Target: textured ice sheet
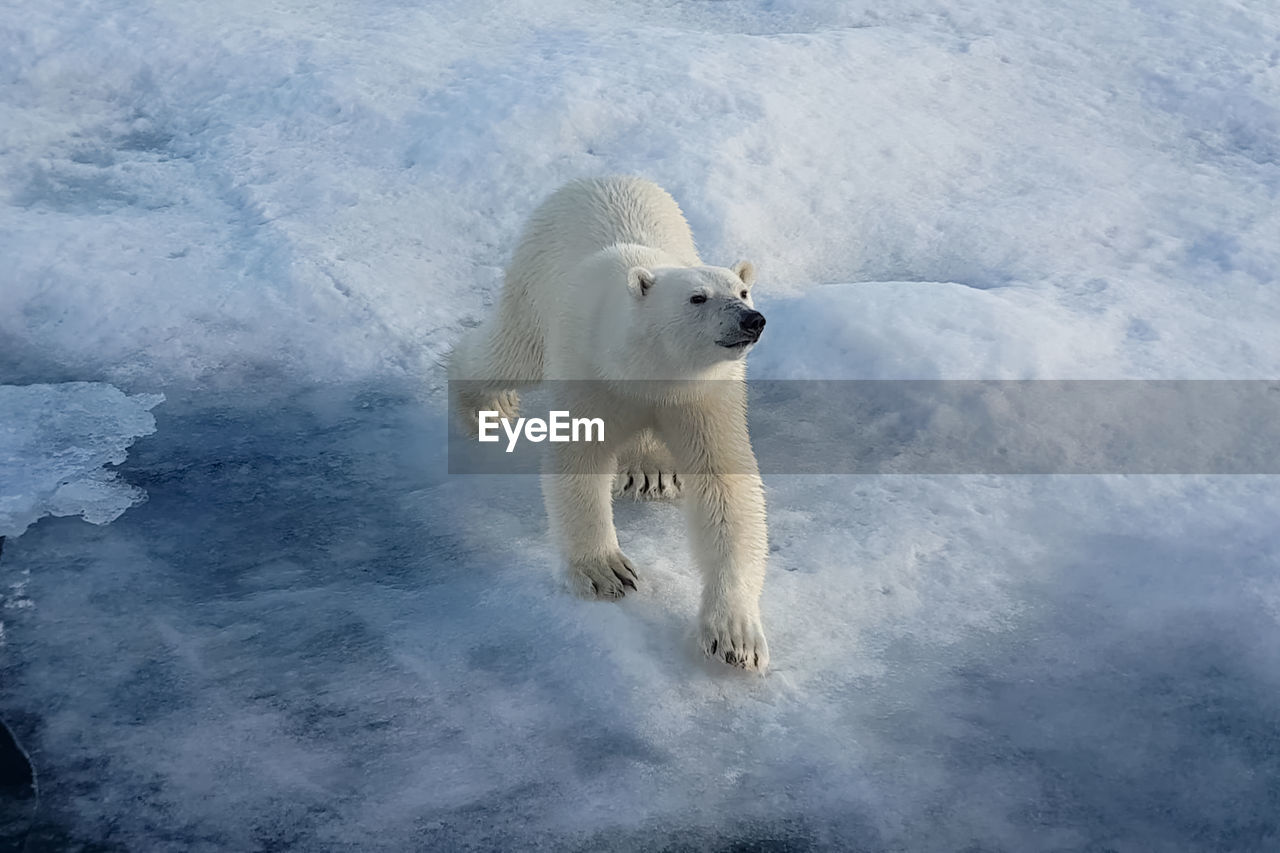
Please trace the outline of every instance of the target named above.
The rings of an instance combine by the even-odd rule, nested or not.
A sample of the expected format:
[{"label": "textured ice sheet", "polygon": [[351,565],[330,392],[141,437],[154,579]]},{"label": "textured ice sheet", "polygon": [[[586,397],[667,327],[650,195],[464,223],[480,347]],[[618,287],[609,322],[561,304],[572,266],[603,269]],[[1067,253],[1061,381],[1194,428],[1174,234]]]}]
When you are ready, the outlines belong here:
[{"label": "textured ice sheet", "polygon": [[0,711],[30,749],[42,783],[33,850],[109,842],[126,849],[656,849],[730,849],[733,843],[870,850],[1113,850],[1262,849],[1277,837],[1280,572],[1276,530],[1280,485],[1266,477],[769,477],[772,563],[764,606],[776,668],[760,679],[702,661],[692,635],[699,590],[677,506],[620,504],[617,513],[622,545],[643,569],[642,589],[616,605],[578,601],[557,580],[536,477],[447,477],[441,408],[402,389],[361,387],[170,399],[158,412],[158,433],[131,453],[122,471],[151,498],[106,528],[56,520],[38,525],[8,548],[0,573],[35,604],[12,612],[0,676]]},{"label": "textured ice sheet", "polygon": [[116,471],[103,467],[123,463],[129,446],[138,438],[155,432],[155,422],[150,410],[163,400],[163,395],[147,394],[128,395],[108,384],[77,382],[52,385],[0,386],[0,536],[15,537],[43,516],[79,516],[95,524],[107,524],[146,496],[141,490],[119,480]]},{"label": "textured ice sheet", "polygon": [[[281,4],[54,0],[14,4],[0,47],[1,250],[7,259],[0,351],[25,378],[200,379],[225,385],[285,374],[324,378],[429,373],[460,332],[487,314],[521,223],[539,200],[570,178],[636,171],[671,189],[688,214],[704,256],[715,263],[756,260],[762,297],[802,294],[828,282],[910,280],[922,285],[907,296],[873,289],[825,312],[831,324],[888,344],[912,342],[907,364],[939,358],[966,378],[1041,376],[1052,378],[1272,378],[1280,373],[1280,303],[1273,285],[1280,258],[1276,165],[1280,157],[1280,91],[1273,54],[1280,27],[1268,3],[963,0],[636,2],[501,2],[490,4]],[[980,322],[1002,304],[1016,310],[1020,325],[987,327]],[[867,357],[868,339],[842,340],[840,351]]]},{"label": "textured ice sheet", "polygon": [[571,177],[641,172],[674,191],[709,261],[756,260],[769,329],[751,367],[758,378],[1273,378],[1280,374],[1277,15],[1269,3],[952,0],[488,3],[0,2],[0,378],[9,383],[101,379],[132,392],[166,388],[157,435],[130,451],[122,476],[151,497],[106,528],[49,518],[8,546],[0,570],[7,639],[0,662],[0,712],[31,750],[43,788],[31,849],[620,849],[1100,850],[1271,850],[1280,836],[1278,486],[1268,478],[770,477],[771,572],[764,607],[777,669],[750,681],[702,663],[689,636],[698,594],[676,508],[626,505],[617,511],[623,544],[645,571],[645,589],[618,605],[584,605],[559,589],[536,480],[445,477],[441,406],[413,396],[443,381],[436,360],[491,308],[520,223],[540,198]]}]

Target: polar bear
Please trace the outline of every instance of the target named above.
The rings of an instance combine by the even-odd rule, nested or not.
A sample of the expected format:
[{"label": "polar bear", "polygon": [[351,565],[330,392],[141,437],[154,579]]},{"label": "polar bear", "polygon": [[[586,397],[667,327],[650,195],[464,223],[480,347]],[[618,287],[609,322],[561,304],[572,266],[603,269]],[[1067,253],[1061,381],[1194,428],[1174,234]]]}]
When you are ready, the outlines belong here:
[{"label": "polar bear", "polygon": [[511,262],[495,314],[456,345],[448,365],[455,408],[475,422],[480,410],[515,416],[520,388],[545,380],[577,380],[552,382],[557,409],[604,416],[604,441],[552,444],[542,486],[550,524],[561,548],[572,588],[585,598],[618,599],[639,583],[636,567],[620,550],[612,515],[613,494],[681,498],[686,506],[694,555],[704,579],[698,634],[704,654],[745,669],[764,671],[770,659],[759,610],[768,550],[764,494],[746,425],[745,356],[760,336],[766,320],[751,302],[754,266],[745,260],[727,268],[702,264],[685,217],[674,199],[656,184],[632,176],[573,181],[553,194],[533,213]]}]

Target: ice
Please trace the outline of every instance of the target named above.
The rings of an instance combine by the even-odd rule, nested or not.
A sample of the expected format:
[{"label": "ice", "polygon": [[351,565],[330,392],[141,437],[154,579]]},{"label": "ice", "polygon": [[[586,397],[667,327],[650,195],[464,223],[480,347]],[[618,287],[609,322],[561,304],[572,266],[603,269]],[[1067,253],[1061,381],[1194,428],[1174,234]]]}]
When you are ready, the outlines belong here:
[{"label": "ice", "polygon": [[[755,379],[1274,379],[1280,375],[1280,21],[1264,3],[720,0],[718,3],[555,0],[480,4],[0,1],[0,383],[78,384],[133,413],[127,429],[102,429],[104,471],[132,438],[115,482],[149,499],[103,527],[49,517],[6,544],[0,561],[0,714],[30,754],[41,791],[35,815],[0,839],[29,849],[855,849],[1037,851],[1265,850],[1280,845],[1280,483],[1273,477],[768,476],[772,554],[764,610],[775,668],[763,679],[717,669],[698,656],[692,636],[697,588],[678,507],[619,505],[621,544],[643,571],[642,590],[616,606],[569,597],[557,579],[536,477],[448,477],[440,358],[491,307],[524,216],[563,181],[591,174],[635,171],[657,180],[680,199],[705,258],[756,262],[768,327],[750,365]],[[27,426],[22,409],[0,407],[0,430]]]},{"label": "ice", "polygon": [[555,579],[536,477],[446,477],[440,414],[405,389],[359,385],[262,398],[175,394],[157,412],[158,432],[132,450],[122,474],[151,497],[106,528],[61,521],[38,524],[4,554],[7,572],[29,571],[32,606],[11,618],[3,701],[41,771],[42,811],[34,836],[50,847],[108,835],[130,846],[366,848],[723,846],[733,842],[874,848],[1177,849],[1193,838],[1224,848],[1259,846],[1274,833],[1275,713],[1280,692],[1274,519],[1280,496],[1271,478],[772,477],[768,482],[773,549],[766,612],[777,668],[765,679],[746,678],[700,660],[691,634],[697,591],[676,506],[619,505],[622,544],[644,569],[643,590],[616,606],[578,602]]},{"label": "ice", "polygon": [[0,386],[0,412],[5,412],[0,431],[0,464],[4,469],[0,485],[0,537],[17,537],[42,516],[79,516],[95,524],[108,524],[145,497],[142,491],[118,480],[117,472],[103,467],[123,463],[129,446],[138,438],[155,432],[155,421],[149,411],[164,399],[162,394],[127,395],[109,384],[77,382],[55,385]]},{"label": "ice", "polygon": [[1269,283],[1278,263],[1275,172],[1279,93],[1269,63],[1273,23],[1264,14],[1175,3],[1166,15],[1145,6],[981,3],[717,4],[501,4],[482,16],[383,2],[366,4],[359,15],[286,3],[267,15],[255,4],[126,3],[109,9],[63,1],[22,8],[6,41],[0,131],[8,194],[0,225],[13,252],[0,328],[25,375],[129,381],[204,379],[231,385],[267,372],[350,379],[389,372],[430,375],[436,359],[493,298],[518,225],[537,201],[569,178],[609,171],[641,171],[670,189],[686,208],[706,257],[725,264],[748,254],[758,261],[764,294],[796,295],[819,283],[866,281],[955,282],[1048,309],[1074,348],[1057,360],[1109,377],[1268,378],[1280,370],[1280,305]]}]

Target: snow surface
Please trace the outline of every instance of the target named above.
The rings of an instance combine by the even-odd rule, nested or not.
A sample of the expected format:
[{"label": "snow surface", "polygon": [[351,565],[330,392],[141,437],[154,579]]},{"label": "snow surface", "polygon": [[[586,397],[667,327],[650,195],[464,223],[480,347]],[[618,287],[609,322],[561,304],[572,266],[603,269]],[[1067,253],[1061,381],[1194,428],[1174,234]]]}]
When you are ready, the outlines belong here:
[{"label": "snow surface", "polygon": [[43,516],[79,516],[95,524],[107,524],[146,496],[142,491],[118,480],[116,472],[103,466],[123,463],[129,446],[139,437],[154,433],[155,421],[149,410],[164,400],[163,395],[143,394],[128,396],[112,385],[79,382],[56,385],[0,386],[0,411],[5,413],[0,429],[0,537],[16,537]]},{"label": "snow surface", "polygon": [[679,198],[709,261],[755,260],[769,328],[751,363],[757,378],[1256,378],[1280,377],[1280,15],[1270,3],[935,0],[716,2],[255,3],[0,1],[0,382],[99,381],[168,400],[120,470],[150,498],[105,528],[47,518],[7,545],[0,566],[6,635],[0,663],[0,712],[31,753],[42,790],[27,849],[625,849],[1106,850],[1269,850],[1280,844],[1280,483],[1269,477],[769,476],[771,567],[764,604],[775,670],[751,679],[699,660],[691,636],[697,589],[677,507],[626,504],[617,511],[622,544],[645,571],[644,589],[617,605],[579,603],[558,586],[535,478],[446,476],[440,355],[491,306],[522,218],[554,187],[579,175],[638,171]]}]

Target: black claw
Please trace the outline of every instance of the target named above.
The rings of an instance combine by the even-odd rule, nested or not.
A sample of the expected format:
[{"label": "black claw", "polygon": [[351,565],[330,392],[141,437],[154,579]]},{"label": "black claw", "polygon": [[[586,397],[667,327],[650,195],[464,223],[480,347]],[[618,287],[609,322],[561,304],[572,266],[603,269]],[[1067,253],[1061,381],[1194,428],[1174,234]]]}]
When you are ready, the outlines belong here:
[{"label": "black claw", "polygon": [[736,665],[738,662],[736,654],[732,651],[727,651],[724,656],[725,662],[730,665]]},{"label": "black claw", "polygon": [[623,586],[628,587],[634,591],[637,587],[633,581],[627,578],[623,578],[622,581]]},{"label": "black claw", "polygon": [[713,639],[711,646],[710,652],[713,656],[716,653],[718,645],[718,640]]}]

